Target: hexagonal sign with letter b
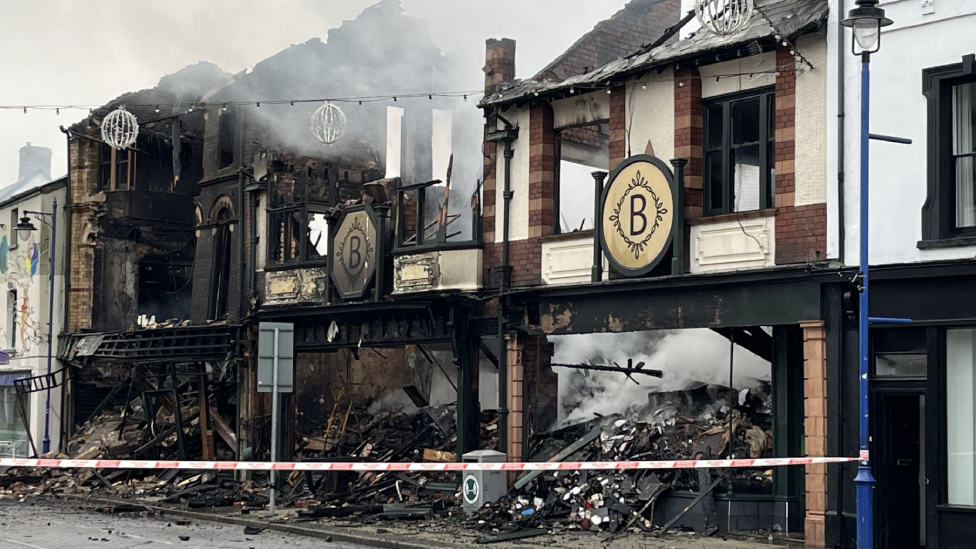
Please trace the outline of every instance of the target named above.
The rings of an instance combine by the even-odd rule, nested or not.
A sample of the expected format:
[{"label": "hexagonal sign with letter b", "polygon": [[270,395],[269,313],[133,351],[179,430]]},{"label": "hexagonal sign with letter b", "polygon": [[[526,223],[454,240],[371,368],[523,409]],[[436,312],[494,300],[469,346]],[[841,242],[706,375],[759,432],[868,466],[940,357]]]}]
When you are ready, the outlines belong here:
[{"label": "hexagonal sign with letter b", "polygon": [[374,276],[378,259],[378,250],[376,241],[378,221],[369,204],[361,207],[347,209],[341,216],[337,226],[331,251],[332,257],[332,278],[341,299],[357,299],[362,297]]}]

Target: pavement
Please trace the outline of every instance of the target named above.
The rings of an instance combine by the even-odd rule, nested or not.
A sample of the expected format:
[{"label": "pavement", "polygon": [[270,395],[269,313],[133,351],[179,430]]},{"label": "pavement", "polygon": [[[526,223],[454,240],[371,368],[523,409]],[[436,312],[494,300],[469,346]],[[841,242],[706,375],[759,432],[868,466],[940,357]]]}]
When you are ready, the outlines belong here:
[{"label": "pavement", "polygon": [[[361,524],[326,519],[304,522],[298,521],[295,510],[280,511],[275,518],[223,509],[194,510],[148,502],[72,496],[64,500],[47,497],[28,498],[21,501],[9,498],[0,501],[0,549],[83,549],[88,546],[100,549],[128,549],[138,547],[173,547],[177,549],[263,549],[321,547],[340,549],[360,549],[367,547],[386,549],[458,549],[474,545],[484,532],[459,530],[456,525],[439,521],[404,521]],[[603,533],[592,533],[577,530],[557,532],[526,539],[490,544],[493,549],[525,549],[529,547],[544,547],[564,549],[599,549],[607,546],[616,549],[764,549],[802,546],[802,540],[758,538],[704,538],[690,533],[672,532],[661,539],[635,532],[611,538]],[[102,513],[121,503],[143,507],[142,512]],[[259,535],[244,535],[246,526],[265,529]],[[66,544],[82,544],[76,548]]]},{"label": "pavement", "polygon": [[[34,499],[21,502],[11,499],[0,499],[0,549],[124,549],[166,547],[178,549],[301,549],[322,548],[324,540],[295,534],[266,530],[256,535],[245,535],[243,527],[148,513],[102,514],[96,510],[100,506],[78,502]],[[338,549],[363,549],[365,546],[332,541],[327,547]]]}]

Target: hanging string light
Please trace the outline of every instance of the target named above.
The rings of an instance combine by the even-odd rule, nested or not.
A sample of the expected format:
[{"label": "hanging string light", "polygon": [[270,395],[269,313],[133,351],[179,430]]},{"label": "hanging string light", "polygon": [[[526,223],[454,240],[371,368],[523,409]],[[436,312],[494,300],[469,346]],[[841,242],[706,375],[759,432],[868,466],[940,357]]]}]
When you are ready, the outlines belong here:
[{"label": "hanging string light", "polygon": [[138,136],[139,128],[136,117],[131,113],[126,110],[124,105],[108,114],[101,124],[101,132],[102,140],[117,150],[123,150],[128,148],[135,144]]},{"label": "hanging string light", "polygon": [[722,37],[729,37],[743,29],[752,17],[754,10],[754,0],[695,0],[695,12],[700,25],[712,34]]},{"label": "hanging string light", "polygon": [[310,120],[310,130],[317,139],[324,144],[331,145],[340,139],[345,132],[347,124],[346,116],[340,108],[331,102],[326,102],[315,111]]}]

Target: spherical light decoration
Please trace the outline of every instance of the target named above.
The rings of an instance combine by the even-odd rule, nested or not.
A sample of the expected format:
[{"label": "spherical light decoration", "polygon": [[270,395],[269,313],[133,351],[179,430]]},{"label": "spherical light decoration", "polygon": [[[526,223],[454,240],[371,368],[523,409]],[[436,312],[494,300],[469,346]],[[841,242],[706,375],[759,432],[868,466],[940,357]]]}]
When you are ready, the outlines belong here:
[{"label": "spherical light decoration", "polygon": [[340,139],[345,132],[347,125],[347,120],[345,115],[341,109],[330,102],[327,102],[314,112],[310,120],[310,130],[317,139],[324,144],[331,145]]},{"label": "spherical light decoration", "polygon": [[695,7],[696,16],[700,24],[711,33],[721,37],[729,37],[743,29],[751,19],[754,11],[754,0],[696,0]]},{"label": "spherical light decoration", "polygon": [[139,129],[136,117],[122,106],[108,114],[101,124],[101,132],[102,140],[109,145],[118,150],[127,149],[136,143],[138,135]]}]

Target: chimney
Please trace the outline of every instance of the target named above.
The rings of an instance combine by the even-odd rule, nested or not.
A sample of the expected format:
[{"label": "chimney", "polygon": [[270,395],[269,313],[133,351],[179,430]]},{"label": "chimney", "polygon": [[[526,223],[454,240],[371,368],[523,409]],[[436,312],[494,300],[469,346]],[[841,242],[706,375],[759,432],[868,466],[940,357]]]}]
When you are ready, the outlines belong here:
[{"label": "chimney", "polygon": [[51,163],[52,152],[50,148],[33,146],[28,142],[26,146],[22,147],[19,152],[20,156],[19,175],[18,182],[22,182],[33,176],[38,172],[42,172],[43,177],[48,180],[50,179]]},{"label": "chimney", "polygon": [[486,64],[484,68],[485,76],[485,93],[489,94],[497,91],[503,83],[512,82],[515,78],[515,54],[516,42],[512,39],[502,38],[504,39],[486,39]]}]

